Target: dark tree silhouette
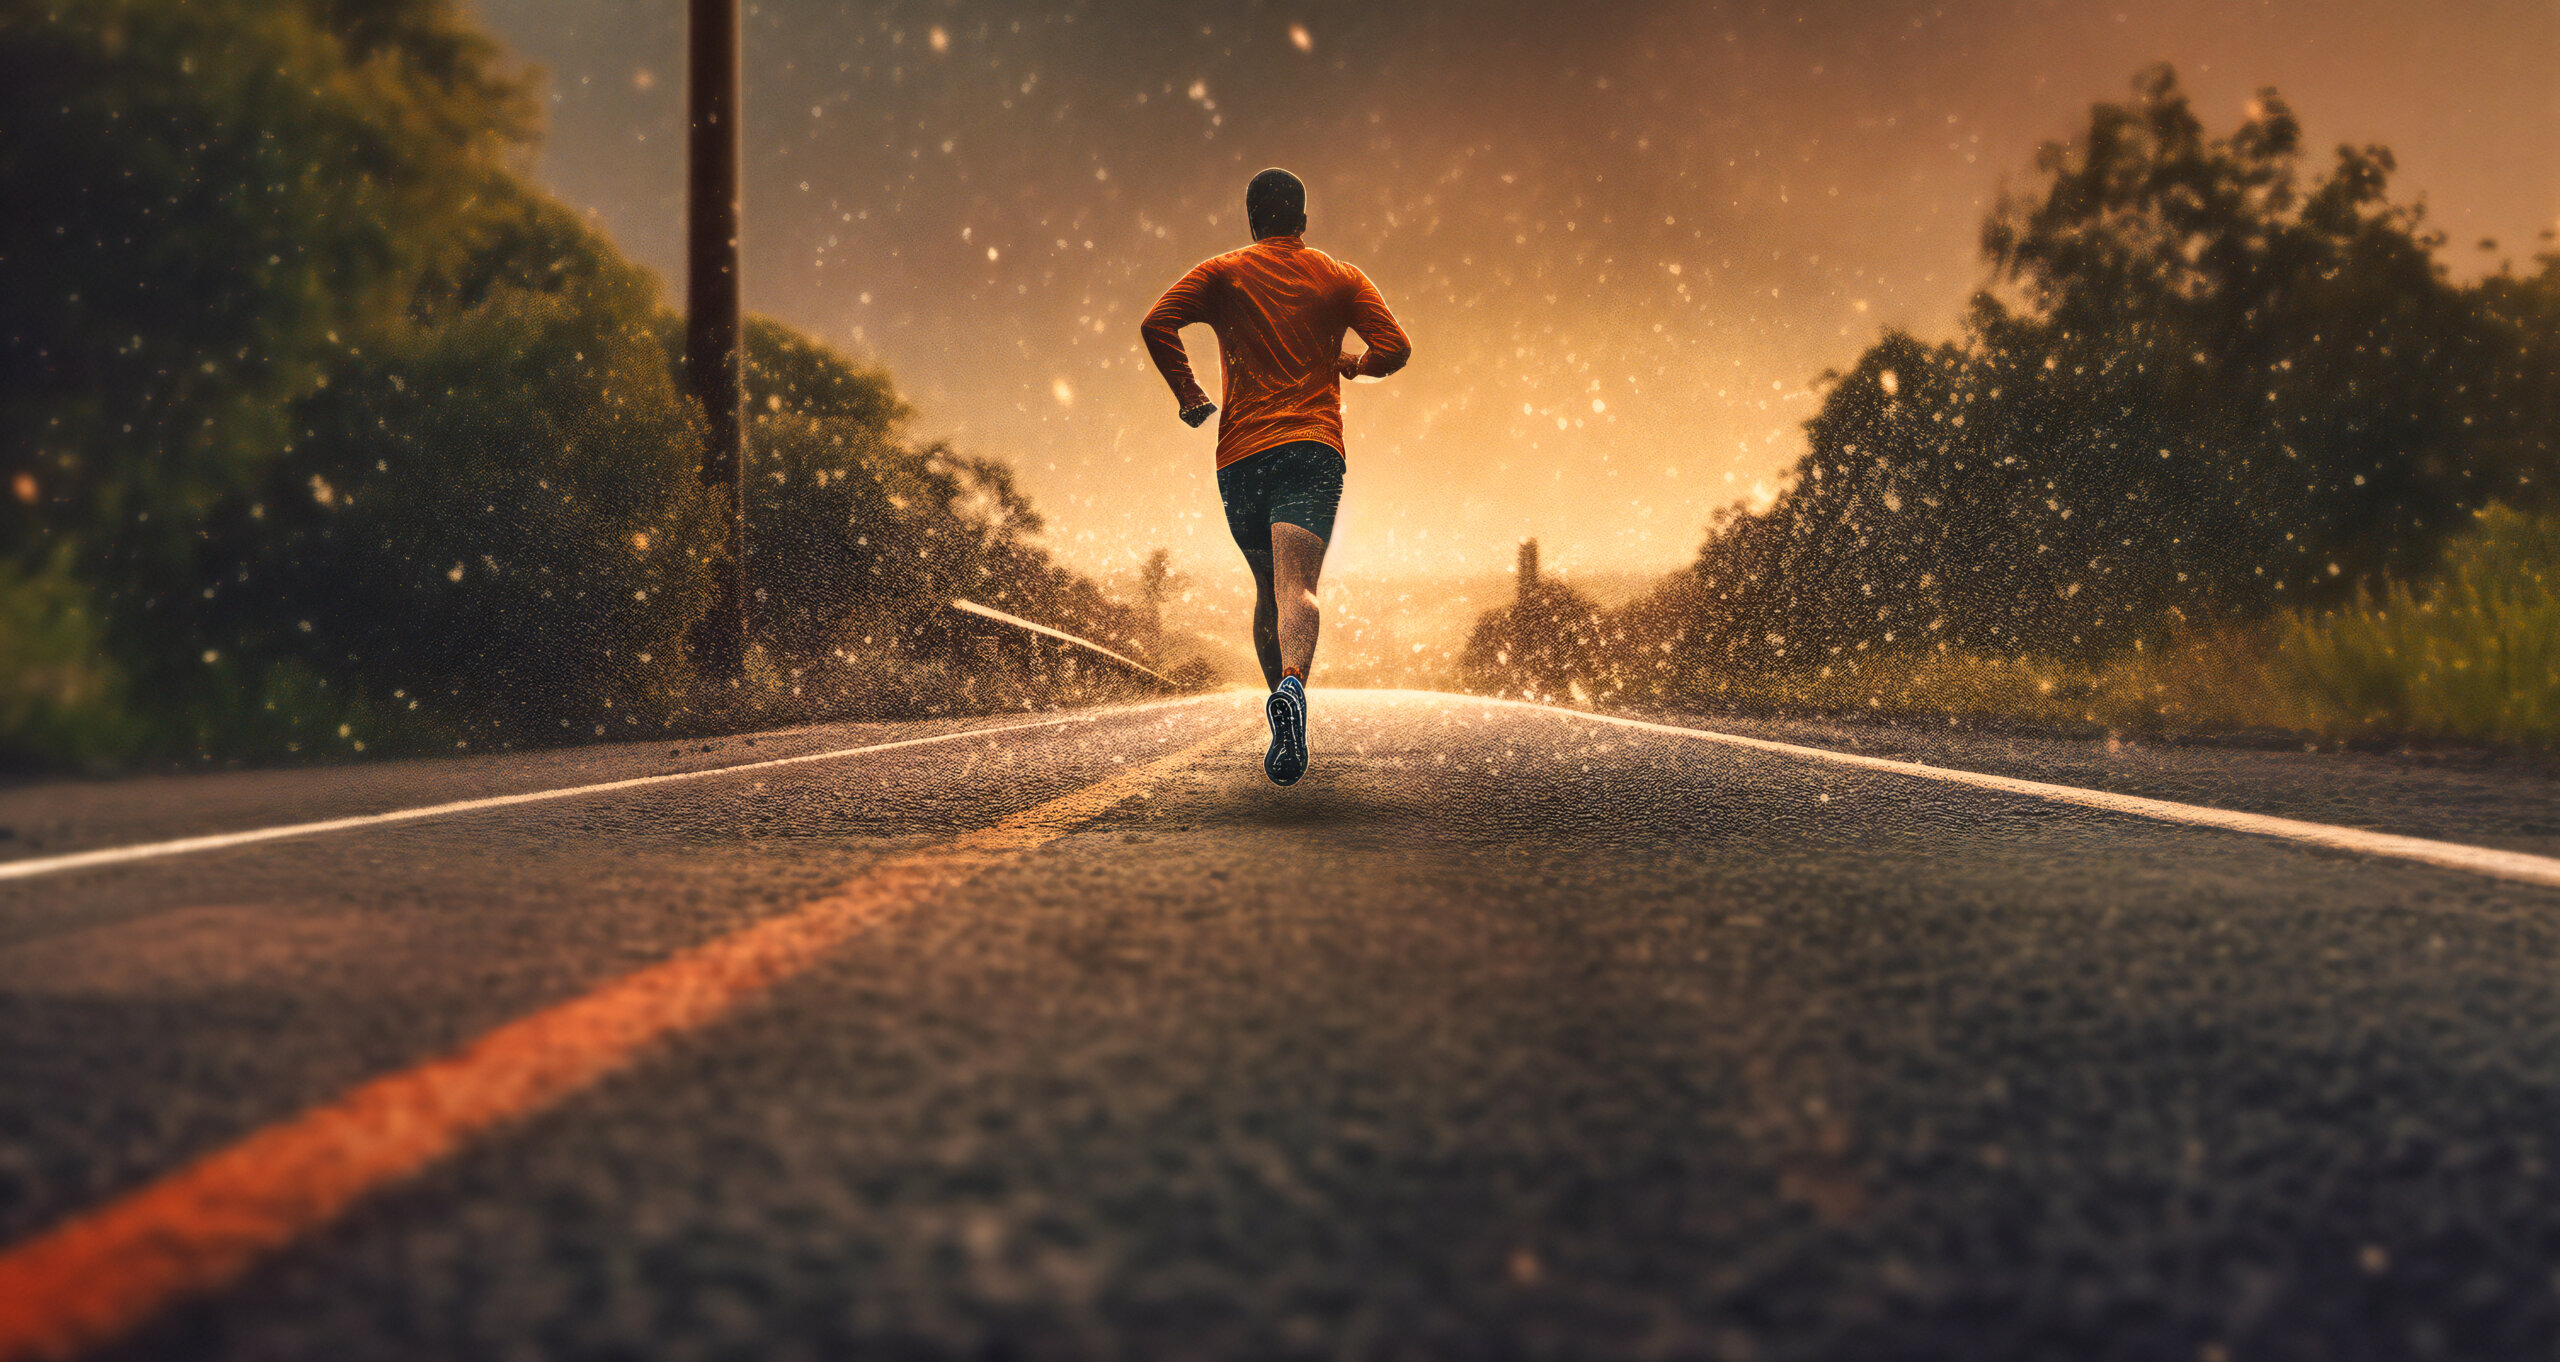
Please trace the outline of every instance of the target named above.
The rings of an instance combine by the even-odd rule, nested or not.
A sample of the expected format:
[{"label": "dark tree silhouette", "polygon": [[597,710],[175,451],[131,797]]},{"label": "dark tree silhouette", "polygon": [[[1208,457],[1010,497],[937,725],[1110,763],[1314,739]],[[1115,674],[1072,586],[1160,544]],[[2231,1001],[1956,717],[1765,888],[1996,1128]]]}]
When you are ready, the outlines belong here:
[{"label": "dark tree silhouette", "polygon": [[1540,573],[1535,539],[1522,544],[1514,601],[1485,613],[1471,632],[1460,658],[1461,679],[1470,690],[1498,694],[1569,697],[1579,688],[1587,699],[1606,663],[1604,614],[1584,595]]},{"label": "dark tree silhouette", "polygon": [[2340,147],[2327,171],[2305,182],[2296,119],[2272,90],[2229,137],[2209,138],[2165,66],[2141,74],[2127,102],[2097,105],[2082,136],[2039,153],[2040,191],[2003,200],[1983,231],[1990,278],[1955,342],[1933,346],[1890,332],[1829,386],[1789,485],[1768,511],[1723,518],[1697,560],[1681,645],[1692,665],[1818,667],[1871,650],[1950,647],[1979,652],[2096,655],[2196,622],[2250,617],[2283,604],[2334,601],[2358,586],[2423,570],[2466,510],[2530,484],[2549,465],[2548,424],[2502,414],[2498,400],[2538,382],[2523,336],[2550,321],[2550,291],[2537,281],[2508,281],[2489,295],[2448,282],[2417,210],[2389,201],[2387,150]]},{"label": "dark tree silhouette", "polygon": [[[89,0],[0,11],[0,386],[0,761],[87,755],[271,755],[376,742],[513,742],[665,728],[701,699],[683,643],[707,603],[711,514],[693,474],[700,418],[672,381],[676,328],[654,281],[518,172],[535,121],[532,89],[450,0]],[[1085,634],[1128,641],[1139,619],[1035,545],[1039,520],[1002,465],[907,440],[890,378],[761,320],[750,325],[751,577],[761,691],[812,712],[910,712],[1036,697],[1036,688],[971,694],[970,661],[942,620],[950,597],[966,595]]]}]

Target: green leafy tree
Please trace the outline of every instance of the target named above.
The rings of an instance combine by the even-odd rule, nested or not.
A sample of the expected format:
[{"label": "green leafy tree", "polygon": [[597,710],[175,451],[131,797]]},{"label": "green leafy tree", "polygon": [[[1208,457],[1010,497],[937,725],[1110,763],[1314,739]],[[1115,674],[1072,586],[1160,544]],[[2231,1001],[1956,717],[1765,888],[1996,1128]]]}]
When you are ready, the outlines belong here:
[{"label": "green leafy tree", "polygon": [[417,301],[423,284],[455,275],[474,252],[474,222],[533,127],[530,95],[489,43],[440,0],[286,4],[241,0],[88,0],[74,5],[0,4],[0,183],[12,208],[0,217],[0,445],[13,495],[0,504],[0,555],[22,574],[72,573],[132,695],[151,697],[151,713],[195,712],[173,728],[128,740],[185,748],[213,706],[263,707],[264,670],[234,648],[201,586],[227,565],[208,560],[210,533],[252,501],[304,439],[300,405]]},{"label": "green leafy tree", "polygon": [[419,698],[449,725],[503,741],[663,727],[692,686],[682,640],[708,603],[715,511],[696,474],[701,429],[666,360],[672,330],[649,282],[556,208],[534,206],[551,230],[540,286],[500,280],[376,334],[375,342],[300,406],[299,442],[244,507],[233,501],[207,535],[216,631],[244,655],[285,658],[404,707]]},{"label": "green leafy tree", "polygon": [[[2230,138],[2209,139],[2165,66],[2138,77],[2133,101],[2099,106],[2081,143],[2042,151],[2043,196],[2005,203],[1984,231],[1985,252],[1998,276],[2024,293],[2023,311],[1988,302],[1973,327],[1989,344],[2021,359],[2047,360],[2062,412],[2056,482],[2095,506],[2141,505],[2143,519],[2196,533],[2131,537],[2154,574],[2147,594],[2175,601],[2178,569],[2242,610],[2341,594],[2357,582],[2423,569],[2460,511],[2484,498],[2467,418],[2478,408],[2465,383],[2481,341],[2470,301],[2446,280],[2418,210],[2388,199],[2392,157],[2384,147],[2339,147],[2326,175],[2302,185],[2298,122],[2273,90],[2261,92],[2251,115]],[[2129,517],[2097,514],[2072,539],[2095,549]],[[2117,553],[2121,572],[2138,556]]]},{"label": "green leafy tree", "polygon": [[2544,508],[2560,498],[2560,252],[2547,251],[2538,257],[2539,270],[2523,277],[2504,269],[2478,284],[2477,295],[2490,333],[2475,380],[2485,456],[2480,480],[2491,496],[2523,508]]},{"label": "green leafy tree", "polygon": [[[2229,137],[2208,137],[2166,67],[2141,74],[2128,101],[2095,106],[2083,135],[2039,152],[2040,190],[2004,199],[1983,231],[1992,280],[1951,345],[1889,333],[1829,386],[1787,488],[1764,514],[1729,516],[1706,544],[1695,571],[1700,612],[1683,645],[1704,666],[1828,666],[1872,649],[1920,647],[2094,655],[2162,634],[2178,622],[2252,617],[2280,605],[2338,600],[2362,584],[2422,570],[2464,511],[2528,474],[2502,467],[2488,440],[2499,372],[2528,388],[2516,341],[2485,322],[2478,298],[2446,280],[2416,210],[2389,201],[2387,150],[2341,147],[2328,171],[2305,182],[2296,119],[2271,90]],[[2517,318],[2532,316],[2539,296],[2521,282],[2506,294]]]},{"label": "green leafy tree", "polygon": [[90,0],[76,5],[0,5],[0,176],[12,208],[0,217],[0,443],[33,490],[0,519],[0,554],[31,564],[68,541],[140,637],[191,649],[168,579],[189,575],[198,520],[224,498],[256,485],[296,439],[293,403],[320,388],[341,355],[409,303],[421,279],[468,253],[467,206],[531,133],[531,101],[488,44],[436,0],[307,5],[235,0]]},{"label": "green leafy tree", "polygon": [[673,380],[678,329],[651,279],[519,173],[534,127],[530,86],[448,0],[0,0],[0,348],[0,759],[225,758],[396,745],[505,744],[826,713],[914,713],[1056,696],[1032,683],[978,691],[946,604],[965,595],[1113,643],[1134,639],[1140,619],[1038,546],[1040,520],[1001,463],[910,440],[889,378],[762,319],[750,324],[749,572],[759,671],[752,684],[707,691],[685,664],[684,641],[707,606],[717,538],[714,497],[698,485],[702,423]]},{"label": "green leafy tree", "polygon": [[748,565],[756,635],[763,645],[789,660],[822,659],[853,638],[921,654],[942,655],[951,643],[943,628],[949,600],[965,596],[1108,642],[1127,643],[1139,637],[1139,613],[1108,600],[1089,580],[1059,568],[1036,540],[1044,523],[1002,462],[964,456],[942,442],[913,442],[903,429],[908,410],[886,374],[760,319],[748,328],[750,443]]}]

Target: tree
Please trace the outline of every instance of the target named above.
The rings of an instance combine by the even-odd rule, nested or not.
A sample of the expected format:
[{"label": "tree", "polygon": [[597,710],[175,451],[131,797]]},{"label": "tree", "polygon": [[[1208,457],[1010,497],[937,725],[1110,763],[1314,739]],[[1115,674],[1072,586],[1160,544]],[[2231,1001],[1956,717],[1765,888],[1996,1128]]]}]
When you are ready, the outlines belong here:
[{"label": "tree", "polygon": [[[389,743],[520,743],[704,722],[681,642],[707,606],[712,513],[694,476],[700,416],[673,384],[677,328],[652,279],[516,171],[534,124],[529,86],[448,0],[88,0],[0,11],[0,374],[0,726],[0,755],[55,760],[110,755],[258,756]],[[952,596],[971,595],[1095,637],[1128,641],[1138,621],[1036,545],[1041,522],[1002,464],[907,440],[890,378],[761,319],[748,328],[754,464],[750,569],[767,676],[795,677],[869,639],[889,666],[827,688],[831,701],[905,714],[970,703],[943,616]],[[770,685],[715,700],[725,722],[770,714]]]},{"label": "tree", "polygon": [[[1997,278],[2023,291],[2023,311],[1986,302],[1974,330],[2018,358],[2046,361],[2069,420],[2054,432],[2085,457],[2059,461],[2073,482],[2110,506],[2128,500],[2194,535],[2152,536],[2154,552],[2119,556],[2125,567],[2152,566],[2147,593],[2176,602],[2175,571],[2208,584],[2216,604],[2247,613],[2305,597],[2333,599],[2362,581],[2422,570],[2459,512],[2483,499],[2463,380],[2481,338],[2468,300],[2446,280],[2418,209],[2389,201],[2390,151],[2340,146],[2327,175],[2301,186],[2299,124],[2274,90],[2261,91],[2250,116],[2229,139],[2208,140],[2166,66],[2138,76],[2132,102],[2099,106],[2079,147],[2047,146],[2038,161],[2049,182],[2042,197],[2005,202],[1984,230],[1985,251]],[[2061,381],[2063,373],[2094,380],[2084,395]]]},{"label": "tree", "polygon": [[1138,576],[1138,591],[1145,613],[1145,647],[1151,657],[1163,656],[1163,605],[1178,591],[1188,584],[1188,578],[1171,570],[1169,550],[1159,547],[1151,552],[1141,565]]},{"label": "tree", "polygon": [[[2473,297],[2446,281],[2417,211],[2388,200],[2389,152],[2341,147],[2327,173],[2303,183],[2297,121],[2272,90],[2228,138],[2208,138],[2165,66],[2137,76],[2131,100],[2095,106],[2084,134],[2038,153],[2039,191],[2004,198],[1983,229],[1990,280],[1953,343],[1934,346],[1891,332],[1828,386],[1786,490],[1765,513],[1730,515],[1708,539],[1695,569],[1706,614],[1684,644],[1699,664],[1819,666],[1875,648],[1951,647],[1990,652],[2104,653],[2193,621],[2248,617],[2282,604],[2335,599],[2365,583],[2422,569],[2462,512],[2517,475],[2495,470],[2480,420],[2502,349]],[[2516,287],[2511,311],[2529,314],[2528,289]]]},{"label": "tree", "polygon": [[198,588],[218,570],[206,558],[211,527],[257,501],[272,472],[304,440],[299,405],[474,252],[474,223],[534,125],[529,89],[444,0],[359,0],[274,4],[240,0],[99,0],[76,5],[0,7],[0,180],[12,209],[0,217],[0,442],[14,495],[0,507],[0,558],[62,590],[75,579],[134,693],[180,708],[259,684],[228,669],[240,661]]},{"label": "tree", "polygon": [[195,520],[221,498],[254,484],[295,438],[292,403],[319,389],[332,365],[409,302],[420,282],[467,252],[469,203],[531,133],[533,107],[522,83],[499,68],[495,49],[438,0],[348,0],[312,6],[228,0],[101,0],[76,6],[11,5],[0,11],[0,171],[13,208],[0,218],[0,440],[38,495],[0,520],[0,553],[27,564],[69,540],[109,591],[137,597],[135,618],[173,606],[150,583],[189,556]]},{"label": "tree", "polygon": [[1460,678],[1470,690],[1551,698],[1566,695],[1588,699],[1606,666],[1605,621],[1597,607],[1579,592],[1539,573],[1537,542],[1533,539],[1521,544],[1514,601],[1486,612],[1471,631],[1460,658]]},{"label": "tree", "polygon": [[682,639],[709,603],[708,556],[717,542],[714,509],[693,473],[697,414],[675,386],[667,357],[673,330],[650,281],[556,207],[535,205],[552,230],[541,258],[557,265],[537,287],[507,279],[471,289],[407,325],[379,327],[373,344],[300,405],[299,440],[248,501],[229,499],[207,520],[203,609],[226,650],[248,659],[286,659],[345,688],[400,702],[422,698],[444,722],[497,741],[661,728],[691,689]]}]

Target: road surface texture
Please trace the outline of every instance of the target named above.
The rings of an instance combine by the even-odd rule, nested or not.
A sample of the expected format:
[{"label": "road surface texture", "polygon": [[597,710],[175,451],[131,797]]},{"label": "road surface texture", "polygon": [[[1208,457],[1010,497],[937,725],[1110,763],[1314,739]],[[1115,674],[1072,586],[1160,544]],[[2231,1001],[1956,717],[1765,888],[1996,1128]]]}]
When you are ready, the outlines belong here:
[{"label": "road surface texture", "polygon": [[[1257,699],[1233,694],[1083,715],[817,728],[729,740],[0,790],[0,866],[175,838],[754,763],[1015,724],[1010,731],[0,880],[0,1239],[0,1272],[124,1207],[166,1206],[171,1178],[387,1076],[415,1072],[527,1017],[565,1015],[629,977],[804,920],[780,960],[660,1030],[562,1032],[606,1059],[544,1090],[498,1085],[483,1123],[321,1209],[280,1210],[256,1253],[189,1278],[191,1247],[118,1248],[74,1274],[111,1303],[45,1348],[131,1358],[2299,1358],[2560,1358],[2560,887],[1447,696],[1316,691],[1313,773],[1285,792],[1262,781]],[[1948,767],[2544,855],[2560,854],[2560,788],[2531,770],[2398,759],[1702,722],[1699,726]]]}]

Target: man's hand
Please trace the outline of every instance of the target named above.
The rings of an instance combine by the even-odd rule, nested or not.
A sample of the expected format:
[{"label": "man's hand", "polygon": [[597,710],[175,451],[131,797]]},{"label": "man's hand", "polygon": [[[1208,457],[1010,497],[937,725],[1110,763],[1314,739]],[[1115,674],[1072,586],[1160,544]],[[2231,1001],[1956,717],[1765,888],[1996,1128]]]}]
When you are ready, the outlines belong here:
[{"label": "man's hand", "polygon": [[1360,367],[1363,357],[1346,351],[1338,356],[1336,364],[1337,373],[1343,380],[1352,380],[1360,376]]},{"label": "man's hand", "polygon": [[1197,405],[1183,409],[1180,413],[1180,417],[1189,427],[1198,428],[1217,410],[1215,404],[1204,400]]}]

